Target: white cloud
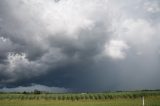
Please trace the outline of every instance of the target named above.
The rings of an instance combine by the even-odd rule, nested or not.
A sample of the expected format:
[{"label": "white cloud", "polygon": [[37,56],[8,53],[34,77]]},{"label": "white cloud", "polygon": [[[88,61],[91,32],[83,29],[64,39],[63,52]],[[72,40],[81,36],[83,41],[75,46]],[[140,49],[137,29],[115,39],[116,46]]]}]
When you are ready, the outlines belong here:
[{"label": "white cloud", "polygon": [[9,79],[5,81],[5,80],[0,81],[3,82],[12,82],[22,78],[29,78],[34,76],[38,76],[40,74],[44,73],[44,69],[46,68],[45,66],[41,66],[41,64],[37,62],[31,61],[28,60],[25,53],[11,53],[11,51],[8,55],[7,60],[6,60],[8,64],[5,65],[6,69],[5,73],[7,73],[10,78]]},{"label": "white cloud", "polygon": [[[28,26],[28,29],[31,30],[30,26],[34,26],[40,28],[40,32],[44,32],[45,31],[50,35],[57,35],[57,33],[66,33],[60,36],[64,35],[71,38],[77,38],[78,36],[78,32],[82,29],[87,29],[91,30],[94,26],[96,21],[100,20],[99,14],[102,14],[105,10],[107,8],[102,5],[107,5],[107,1],[109,0],[102,0],[100,3],[99,0],[86,0],[88,1],[80,0],[75,0],[77,1],[71,0],[62,0],[58,2],[54,2],[53,0],[37,0],[39,1],[31,0],[17,0],[12,3],[13,2],[10,2],[10,6],[14,9],[12,9],[12,13],[17,20],[26,25],[24,26]],[[16,5],[20,6],[18,8],[20,9],[15,8]],[[29,23],[26,22],[30,21],[29,22]],[[101,19],[103,18],[102,16]]]},{"label": "white cloud", "polygon": [[24,53],[19,54],[17,53],[18,54],[13,53],[9,53],[8,57],[9,67],[9,71],[14,71],[18,65],[19,66],[25,64],[30,64],[30,63],[26,58],[26,54]]},{"label": "white cloud", "polygon": [[1,42],[6,42],[8,40],[2,36],[1,38],[0,36],[0,42],[3,41]]},{"label": "white cloud", "polygon": [[105,51],[104,51],[106,55],[114,59],[124,59],[126,56],[125,49],[126,51],[129,47],[124,41],[120,40],[111,40],[108,45],[108,42],[105,46]]},{"label": "white cloud", "polygon": [[160,12],[160,3],[158,2],[153,2],[147,1],[149,2],[144,3],[144,9],[148,12],[152,13],[156,13]]},{"label": "white cloud", "polygon": [[120,37],[125,40],[133,44],[138,45],[144,44],[150,42],[152,39],[155,33],[155,30],[147,20],[141,19],[133,20],[135,19],[128,19],[124,20],[124,21],[121,26],[121,32],[118,33],[120,33]]}]

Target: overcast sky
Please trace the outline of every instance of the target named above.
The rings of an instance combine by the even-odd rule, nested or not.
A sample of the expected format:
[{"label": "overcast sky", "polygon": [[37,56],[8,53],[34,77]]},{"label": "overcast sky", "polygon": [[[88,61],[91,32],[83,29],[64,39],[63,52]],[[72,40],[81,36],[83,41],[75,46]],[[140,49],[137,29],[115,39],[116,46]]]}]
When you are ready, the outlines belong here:
[{"label": "overcast sky", "polygon": [[65,91],[69,89],[71,91],[96,91],[119,90],[156,89],[160,89],[160,11],[160,0],[0,0],[0,86],[1,90],[29,89],[38,87],[39,88],[46,88],[55,91]]}]

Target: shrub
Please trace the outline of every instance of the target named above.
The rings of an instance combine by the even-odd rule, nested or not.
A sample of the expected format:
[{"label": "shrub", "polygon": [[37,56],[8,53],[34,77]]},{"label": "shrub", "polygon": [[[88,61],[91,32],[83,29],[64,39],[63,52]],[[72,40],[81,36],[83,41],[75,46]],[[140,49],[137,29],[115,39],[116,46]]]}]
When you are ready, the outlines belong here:
[{"label": "shrub", "polygon": [[34,90],[34,94],[41,94],[41,91],[40,91],[36,89]]}]

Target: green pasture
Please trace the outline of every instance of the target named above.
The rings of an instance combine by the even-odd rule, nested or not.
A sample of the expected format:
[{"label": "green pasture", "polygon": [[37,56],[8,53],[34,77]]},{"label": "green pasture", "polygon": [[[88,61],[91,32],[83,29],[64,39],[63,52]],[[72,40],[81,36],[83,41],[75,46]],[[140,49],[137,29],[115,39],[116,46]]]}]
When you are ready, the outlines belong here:
[{"label": "green pasture", "polygon": [[142,96],[144,96],[145,100],[145,106],[160,106],[160,92],[158,91],[141,91],[137,92],[117,92],[99,93],[76,93],[58,94],[51,93],[41,94],[36,94],[28,93],[30,94],[14,93],[8,93],[0,94],[0,106],[142,106]]}]

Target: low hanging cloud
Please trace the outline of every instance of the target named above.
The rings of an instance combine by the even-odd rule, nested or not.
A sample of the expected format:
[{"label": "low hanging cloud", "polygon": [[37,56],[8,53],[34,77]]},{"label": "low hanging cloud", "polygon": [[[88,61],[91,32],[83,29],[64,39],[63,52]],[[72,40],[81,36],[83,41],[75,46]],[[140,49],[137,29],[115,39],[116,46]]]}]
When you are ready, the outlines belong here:
[{"label": "low hanging cloud", "polygon": [[0,92],[34,92],[36,90],[48,92],[61,93],[69,92],[69,90],[64,88],[53,87],[49,87],[44,85],[37,84],[33,84],[30,86],[25,87],[23,86],[19,86],[15,88],[9,88],[3,87],[5,88],[0,89]]},{"label": "low hanging cloud", "polygon": [[96,91],[122,89],[144,89],[159,88],[159,57],[160,45],[159,41],[160,39],[159,35],[160,31],[159,8],[158,10],[159,0],[148,1],[150,0],[136,0],[132,1],[124,0],[121,1],[117,0],[72,0],[16,0],[12,1],[8,0],[2,0],[0,3],[0,73],[1,71],[0,80],[0,87],[7,87],[28,86],[32,83],[36,83],[49,86],[54,86],[68,88],[74,91]]}]

